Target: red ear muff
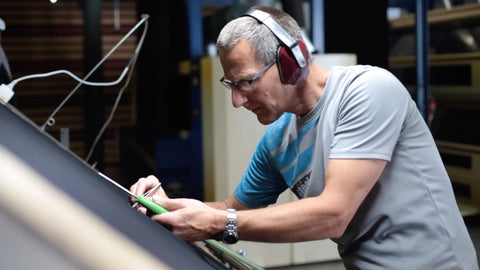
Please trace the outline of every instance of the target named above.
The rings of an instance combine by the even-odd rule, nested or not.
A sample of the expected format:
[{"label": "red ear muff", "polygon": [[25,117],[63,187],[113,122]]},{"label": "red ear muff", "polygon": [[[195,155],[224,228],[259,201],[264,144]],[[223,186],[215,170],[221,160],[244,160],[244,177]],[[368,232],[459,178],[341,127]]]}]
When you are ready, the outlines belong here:
[{"label": "red ear muff", "polygon": [[301,40],[296,40],[288,33],[272,18],[270,14],[260,10],[253,9],[248,11],[244,16],[249,16],[255,18],[260,23],[264,24],[279,40],[283,45],[280,46],[277,52],[277,65],[282,83],[294,85],[306,80],[309,73],[308,64],[308,53],[305,45]]},{"label": "red ear muff", "polygon": [[[308,64],[305,67],[301,68],[298,64],[290,49],[283,45],[279,47],[277,54],[277,64],[281,80],[284,83],[293,85],[297,84],[306,79],[309,73]],[[300,47],[305,59],[307,59],[307,50],[305,44],[301,40],[297,40],[297,42]]]}]

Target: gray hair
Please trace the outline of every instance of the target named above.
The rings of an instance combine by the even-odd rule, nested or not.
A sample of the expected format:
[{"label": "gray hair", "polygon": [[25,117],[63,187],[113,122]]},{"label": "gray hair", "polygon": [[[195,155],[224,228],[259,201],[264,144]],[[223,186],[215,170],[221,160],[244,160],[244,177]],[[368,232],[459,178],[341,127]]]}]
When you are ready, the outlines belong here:
[{"label": "gray hair", "polygon": [[[242,40],[247,40],[251,45],[255,53],[255,59],[260,62],[266,65],[275,60],[276,56],[277,50],[281,43],[278,39],[266,26],[249,16],[242,16],[231,21],[223,27],[219,35],[217,41],[217,47],[218,51],[230,50]],[[263,7],[252,7],[252,9],[258,9],[268,13],[283,27],[285,31],[291,35],[296,40],[303,40],[301,30],[296,21],[289,15],[282,11],[271,8]]]}]

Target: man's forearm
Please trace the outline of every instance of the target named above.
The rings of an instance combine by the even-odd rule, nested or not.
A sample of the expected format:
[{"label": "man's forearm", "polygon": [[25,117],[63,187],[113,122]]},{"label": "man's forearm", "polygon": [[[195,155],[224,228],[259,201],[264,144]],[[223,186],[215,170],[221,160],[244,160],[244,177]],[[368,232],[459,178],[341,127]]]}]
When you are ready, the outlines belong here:
[{"label": "man's forearm", "polygon": [[205,202],[206,205],[213,208],[221,210],[226,210],[227,208],[227,207],[224,201],[218,201],[216,202]]},{"label": "man's forearm", "polygon": [[215,209],[221,210],[225,210],[229,208],[232,208],[238,210],[242,210],[253,209],[241,203],[237,200],[233,194],[232,194],[224,200],[222,201],[209,202],[205,202],[205,204]]}]

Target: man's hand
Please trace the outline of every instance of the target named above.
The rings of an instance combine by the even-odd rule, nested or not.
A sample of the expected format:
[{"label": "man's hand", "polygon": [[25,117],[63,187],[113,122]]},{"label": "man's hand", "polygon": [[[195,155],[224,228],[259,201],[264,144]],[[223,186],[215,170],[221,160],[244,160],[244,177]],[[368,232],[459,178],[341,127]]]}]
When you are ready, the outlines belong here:
[{"label": "man's hand", "polygon": [[154,201],[169,210],[170,212],[152,216],[152,219],[168,228],[176,235],[186,241],[191,242],[213,238],[216,234],[224,231],[226,222],[226,211],[214,209],[197,200],[191,199],[169,199],[164,197],[154,196]]},{"label": "man's hand", "polygon": [[[130,187],[130,191],[137,195],[142,195],[156,186],[160,183],[158,179],[155,176],[151,175],[145,178],[140,178],[135,184]],[[163,198],[168,198],[168,197],[162,187],[158,187],[158,188],[154,194],[150,194],[149,197],[158,196],[156,197]],[[138,210],[144,214],[146,214],[147,210],[144,206],[140,206],[139,205]],[[135,202],[135,198],[131,198],[133,202],[134,200]]]}]

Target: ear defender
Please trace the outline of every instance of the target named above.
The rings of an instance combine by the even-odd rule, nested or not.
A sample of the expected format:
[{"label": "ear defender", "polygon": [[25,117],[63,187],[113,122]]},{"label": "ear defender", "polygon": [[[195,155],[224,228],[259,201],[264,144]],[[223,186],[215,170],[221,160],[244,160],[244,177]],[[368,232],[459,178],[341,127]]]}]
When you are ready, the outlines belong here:
[{"label": "ear defender", "polygon": [[[293,85],[297,84],[302,81],[306,80],[307,76],[308,76],[309,72],[308,66],[300,67],[297,62],[291,51],[285,46],[280,46],[277,52],[277,64],[281,80],[284,83]],[[297,40],[297,41],[305,58],[306,58],[306,46],[301,40]]]},{"label": "ear defender", "polygon": [[249,16],[254,18],[258,21],[263,24],[280,40],[282,44],[277,51],[277,64],[281,81],[286,84],[295,85],[305,80],[309,73],[307,58],[307,50],[305,44],[300,40],[296,40],[283,29],[268,13],[258,10],[253,9],[248,11],[244,16]]}]

